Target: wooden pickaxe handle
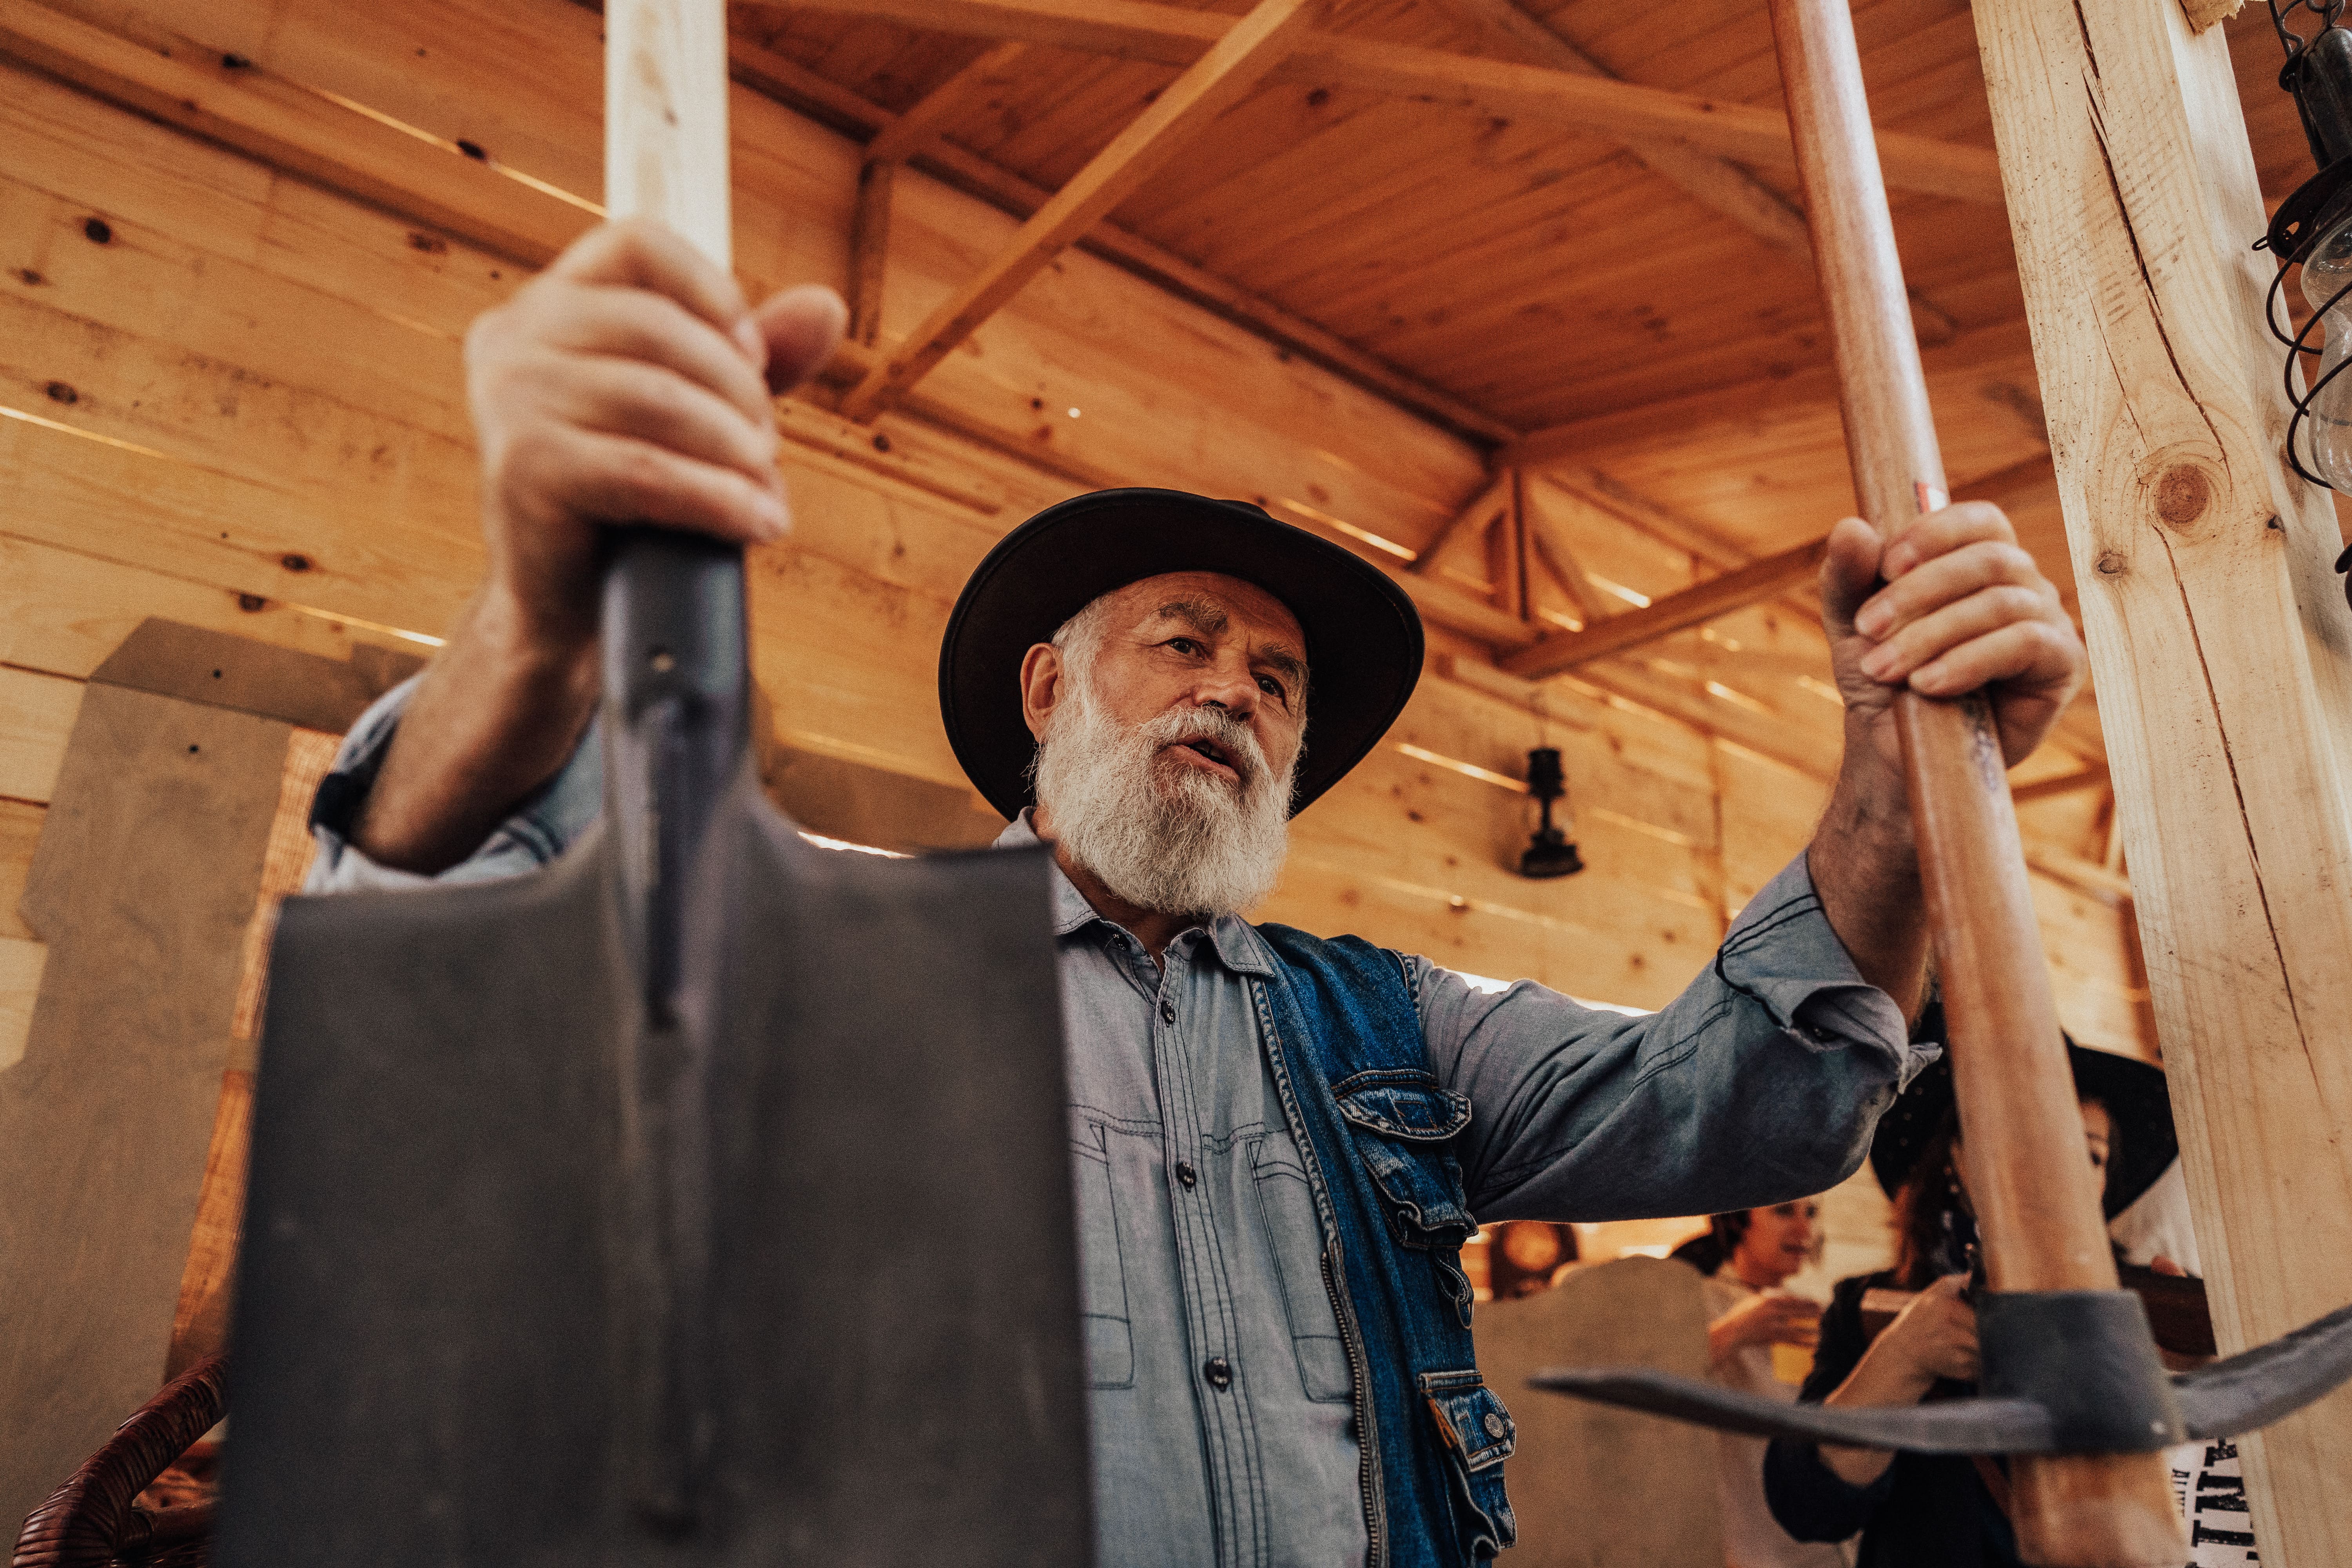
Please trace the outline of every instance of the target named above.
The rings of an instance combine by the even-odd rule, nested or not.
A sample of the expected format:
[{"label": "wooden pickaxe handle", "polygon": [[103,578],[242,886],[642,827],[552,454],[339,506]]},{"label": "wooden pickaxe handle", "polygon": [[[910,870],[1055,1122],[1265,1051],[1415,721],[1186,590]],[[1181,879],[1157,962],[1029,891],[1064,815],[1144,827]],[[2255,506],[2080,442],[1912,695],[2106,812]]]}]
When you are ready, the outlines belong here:
[{"label": "wooden pickaxe handle", "polygon": [[[1990,1288],[1996,1291],[2112,1289],[2118,1284],[2051,991],[1999,740],[1984,699],[1936,702],[1905,691],[1895,705],[1963,1130],[1963,1169],[1982,1240]],[[1817,265],[1829,315],[1853,477],[1863,516],[1889,539],[1948,496],[1876,153],[1850,12],[1844,0],[1771,0],[1777,47]],[[2051,1568],[2177,1568],[2187,1553],[2179,1514],[2160,1454],[2016,1458],[2011,1464],[2011,1514],[2024,1560]]]}]

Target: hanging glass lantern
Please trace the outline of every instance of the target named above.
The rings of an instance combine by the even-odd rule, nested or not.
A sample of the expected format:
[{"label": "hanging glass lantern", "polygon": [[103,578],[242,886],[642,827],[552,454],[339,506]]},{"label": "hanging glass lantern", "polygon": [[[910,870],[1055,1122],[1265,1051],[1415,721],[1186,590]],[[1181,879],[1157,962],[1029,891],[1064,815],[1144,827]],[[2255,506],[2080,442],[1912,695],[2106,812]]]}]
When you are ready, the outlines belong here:
[{"label": "hanging glass lantern", "polygon": [[[2287,455],[2296,472],[2313,482],[2352,493],[2352,378],[2343,374],[2352,356],[2352,33],[2341,25],[2347,0],[2266,0],[2286,58],[2279,83],[2294,96],[2318,173],[2284,199],[2257,247],[2269,249],[2280,263],[2266,304],[2266,319],[2274,336],[2289,347],[2284,378],[2295,411],[2288,432]],[[2301,264],[2301,288],[2313,314],[2302,330],[2290,335],[2280,324],[2278,300],[2289,268]],[[2297,369],[2305,355],[2315,357],[2305,391],[2297,389]],[[2315,28],[2308,38],[2294,29],[2302,25]]]}]

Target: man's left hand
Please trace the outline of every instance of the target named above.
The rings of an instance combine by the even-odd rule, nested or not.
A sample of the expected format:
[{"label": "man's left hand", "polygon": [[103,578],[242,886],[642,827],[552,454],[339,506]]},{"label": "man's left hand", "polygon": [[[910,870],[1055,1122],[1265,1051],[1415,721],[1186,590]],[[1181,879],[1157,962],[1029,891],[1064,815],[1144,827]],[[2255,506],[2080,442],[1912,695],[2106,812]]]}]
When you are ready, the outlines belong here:
[{"label": "man's left hand", "polygon": [[1821,577],[1824,620],[1837,684],[1846,703],[1845,753],[1828,809],[1807,856],[1811,875],[1831,925],[1865,980],[1885,991],[1908,1016],[1921,994],[1927,937],[1893,703],[1905,686],[1934,699],[1988,689],[2006,761],[2014,764],[2035,749],[2082,682],[2085,654],[2056,594],[1997,507],[1969,501],[1919,518],[1889,546],[1869,524],[1850,517],[1832,530]]},{"label": "man's left hand", "polygon": [[1849,709],[1849,745],[1866,741],[1885,764],[1900,766],[1891,712],[1895,693],[1906,686],[1925,696],[1948,699],[1988,687],[2006,762],[2014,765],[2035,749],[2080,686],[2086,664],[2083,647],[2053,584],[2016,541],[2013,528],[2000,510],[1988,502],[1962,502],[1915,520],[1888,545],[1866,521],[1847,518],[1832,532],[1822,576],[1824,623],[1837,683]]}]

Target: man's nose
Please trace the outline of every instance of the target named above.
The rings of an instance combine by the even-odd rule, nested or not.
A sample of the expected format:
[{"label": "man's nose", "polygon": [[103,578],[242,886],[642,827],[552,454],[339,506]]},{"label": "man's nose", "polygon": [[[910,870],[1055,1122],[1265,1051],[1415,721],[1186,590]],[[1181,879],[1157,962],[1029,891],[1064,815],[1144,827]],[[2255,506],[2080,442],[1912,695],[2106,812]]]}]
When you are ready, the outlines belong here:
[{"label": "man's nose", "polygon": [[1193,700],[1198,705],[1220,707],[1237,719],[1247,720],[1254,715],[1260,695],[1255,678],[1246,668],[1233,669],[1221,667],[1205,672],[1194,689]]}]

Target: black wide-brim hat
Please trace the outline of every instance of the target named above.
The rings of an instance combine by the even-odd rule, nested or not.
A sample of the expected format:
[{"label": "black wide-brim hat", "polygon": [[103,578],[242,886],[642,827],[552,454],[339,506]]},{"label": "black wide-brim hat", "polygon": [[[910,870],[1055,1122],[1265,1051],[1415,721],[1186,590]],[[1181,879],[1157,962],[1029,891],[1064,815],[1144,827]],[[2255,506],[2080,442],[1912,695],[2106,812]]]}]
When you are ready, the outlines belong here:
[{"label": "black wide-brim hat", "polygon": [[1256,506],[1166,489],[1136,488],[1092,492],[1051,506],[1008,534],[976,568],[953,608],[942,644],[939,678],[942,717],[958,761],[990,804],[1010,819],[1033,802],[1028,771],[1036,746],[1023,716],[1018,674],[1026,653],[1099,595],[1148,577],[1181,571],[1213,572],[1246,581],[1270,593],[1290,611],[1304,631],[1309,672],[1309,731],[1290,807],[1294,815],[1330,788],[1376,744],[1405,705],[1421,674],[1424,638],[1416,610],[1403,591],[1375,566],[1339,546],[1276,520]]},{"label": "black wide-brim hat", "polygon": [[[2107,1110],[2115,1131],[2103,1199],[2104,1215],[2110,1220],[2143,1194],[2179,1154],[2165,1072],[2155,1066],[2114,1053],[2085,1047],[2064,1037],[2077,1097],[2098,1100]],[[1952,1113],[1954,1087],[1948,1053],[1917,1075],[1878,1122],[1868,1157],[1875,1178],[1890,1199],[1908,1181],[1924,1152]],[[1941,999],[1930,1002],[1910,1034],[1914,1041],[1944,1041],[1947,1037]]]}]

